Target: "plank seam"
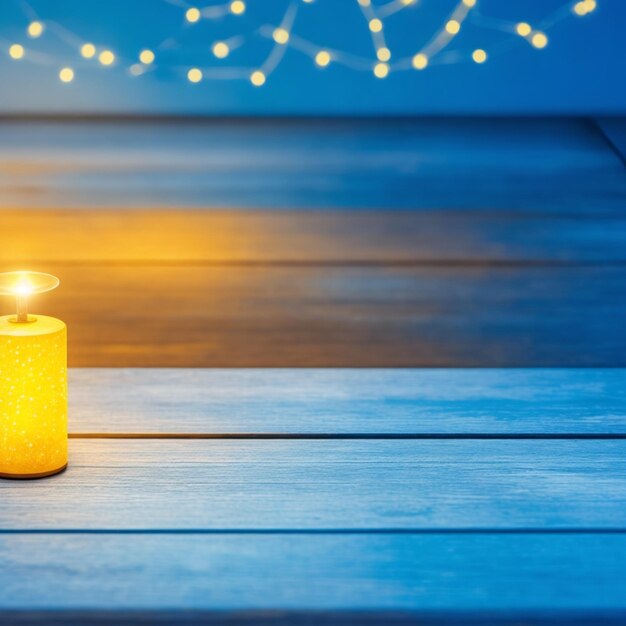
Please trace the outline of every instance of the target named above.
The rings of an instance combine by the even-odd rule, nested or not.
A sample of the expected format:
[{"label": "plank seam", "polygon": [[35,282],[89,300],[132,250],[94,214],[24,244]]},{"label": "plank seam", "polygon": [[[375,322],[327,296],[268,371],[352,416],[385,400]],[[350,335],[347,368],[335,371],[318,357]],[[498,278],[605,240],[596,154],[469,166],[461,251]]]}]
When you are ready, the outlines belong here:
[{"label": "plank seam", "polygon": [[626,440],[626,433],[116,433],[69,433],[69,439],[124,439],[147,440],[224,440],[228,439],[237,440],[452,440],[457,439],[474,440]]},{"label": "plank seam", "polygon": [[614,527],[561,527],[547,528],[520,528],[311,528],[307,529],[289,528],[179,528],[159,528],[155,529],[135,528],[62,528],[40,529],[0,529],[0,535],[46,535],[51,534],[76,535],[557,535],[561,534],[572,535],[617,535],[626,534],[626,528]]},{"label": "plank seam", "polygon": [[[306,260],[288,259],[249,260],[244,259],[222,260],[194,259],[184,260],[154,259],[130,260],[120,259],[98,260],[68,260],[30,259],[11,259],[11,264],[29,263],[33,265],[68,267],[120,267],[124,266],[139,267],[184,267],[247,268],[336,268],[462,268],[541,268],[541,269],[622,267],[626,266],[626,259],[602,260],[522,259],[409,259],[387,260],[356,259],[336,260],[312,259]],[[1,263],[7,263],[4,259]]]}]

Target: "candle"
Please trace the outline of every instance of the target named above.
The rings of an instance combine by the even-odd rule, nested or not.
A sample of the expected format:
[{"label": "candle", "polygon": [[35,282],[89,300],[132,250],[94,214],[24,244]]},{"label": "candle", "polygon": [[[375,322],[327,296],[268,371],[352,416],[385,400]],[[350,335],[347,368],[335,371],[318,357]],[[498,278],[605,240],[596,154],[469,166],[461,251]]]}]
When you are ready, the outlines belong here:
[{"label": "candle", "polygon": [[29,295],[49,291],[58,286],[59,280],[52,275],[33,272],[10,272],[0,274],[0,295],[10,295],[16,298],[17,314],[0,317],[0,478],[38,478],[58,473],[67,467],[67,372],[66,325],[61,320],[41,315],[28,315],[27,300]]}]

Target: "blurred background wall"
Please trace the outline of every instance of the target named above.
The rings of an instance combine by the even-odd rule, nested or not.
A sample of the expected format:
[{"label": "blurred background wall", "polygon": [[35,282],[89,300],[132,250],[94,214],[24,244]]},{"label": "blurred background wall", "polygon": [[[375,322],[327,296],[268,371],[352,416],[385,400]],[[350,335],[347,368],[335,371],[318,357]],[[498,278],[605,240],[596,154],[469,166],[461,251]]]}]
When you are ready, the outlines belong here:
[{"label": "blurred background wall", "polygon": [[[184,18],[192,4],[181,0],[28,0],[2,0],[0,7],[0,77],[0,113],[56,112],[125,113],[182,113],[231,115],[418,114],[618,114],[626,110],[626,37],[626,2],[622,0],[598,0],[594,10],[583,16],[575,14],[576,3],[559,0],[478,0],[462,23],[461,29],[421,72],[411,66],[411,57],[431,42],[463,3],[458,0],[417,0],[404,8],[402,0],[372,0],[371,8],[360,6],[357,0],[247,0],[244,11],[236,15],[228,3],[214,2],[197,4],[204,16],[194,24]],[[384,42],[391,54],[388,77],[381,79],[374,77],[375,47],[368,24],[373,11],[382,17]],[[80,55],[80,47],[87,42],[114,52],[116,60],[109,68]],[[520,21],[547,35],[547,44],[542,50],[514,31]],[[155,52],[155,63],[135,70],[143,75],[132,76],[129,69],[137,63],[140,51],[147,48]],[[287,24],[292,40],[282,47],[271,40],[274,27]],[[249,75],[266,63],[267,82],[259,89],[250,84]],[[320,49],[336,51],[328,67],[318,68],[313,59]],[[229,42],[230,53],[223,59],[216,58],[211,49],[216,40]],[[30,38],[25,30],[34,19],[46,26],[42,36]],[[186,78],[189,68],[201,68],[205,79],[194,85]],[[75,72],[72,83],[62,84],[58,72],[68,66]],[[474,63],[471,53],[478,48],[487,52],[486,63]],[[23,59],[12,59],[8,50],[16,44],[24,47]]]}]

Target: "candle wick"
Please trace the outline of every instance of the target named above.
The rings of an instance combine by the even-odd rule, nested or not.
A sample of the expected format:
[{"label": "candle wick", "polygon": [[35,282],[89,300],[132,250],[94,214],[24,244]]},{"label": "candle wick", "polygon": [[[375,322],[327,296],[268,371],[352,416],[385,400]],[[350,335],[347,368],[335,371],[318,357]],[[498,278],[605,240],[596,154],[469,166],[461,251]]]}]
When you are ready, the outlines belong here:
[{"label": "candle wick", "polygon": [[28,321],[27,300],[27,296],[22,294],[16,295],[17,319],[17,323],[27,323]]}]

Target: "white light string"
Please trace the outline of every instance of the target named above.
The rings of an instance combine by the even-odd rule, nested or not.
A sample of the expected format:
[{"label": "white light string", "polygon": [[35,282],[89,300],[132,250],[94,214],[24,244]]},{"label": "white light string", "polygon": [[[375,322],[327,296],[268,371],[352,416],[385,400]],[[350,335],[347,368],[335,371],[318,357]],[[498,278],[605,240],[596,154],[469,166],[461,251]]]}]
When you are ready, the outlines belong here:
[{"label": "white light string", "polygon": [[[508,21],[480,13],[480,0],[459,0],[440,28],[411,56],[394,58],[385,34],[385,20],[406,9],[416,8],[427,0],[393,0],[377,6],[370,0],[356,0],[370,34],[375,57],[368,57],[310,41],[293,32],[299,4],[313,5],[316,0],[291,0],[279,25],[263,24],[250,34],[242,33],[211,42],[207,47],[206,62],[186,65],[167,63],[165,52],[181,48],[180,33],[204,20],[217,20],[229,15],[236,17],[244,14],[247,8],[245,0],[235,0],[199,7],[185,0],[161,0],[166,4],[181,10],[181,23],[178,30],[153,46],[139,48],[136,59],[121,58],[111,47],[94,43],[69,29],[55,20],[43,20],[26,0],[16,0],[27,22],[23,41],[10,41],[0,36],[0,45],[12,61],[26,61],[43,66],[56,68],[58,79],[63,83],[73,83],[77,71],[96,66],[107,68],[123,68],[130,77],[138,77],[158,69],[168,70],[192,83],[199,83],[205,80],[247,80],[255,87],[263,86],[280,65],[289,47],[310,58],[319,70],[336,63],[354,71],[370,72],[378,79],[386,78],[391,72],[422,71],[432,66],[468,62],[480,64],[511,49],[521,37],[534,49],[544,49],[549,43],[547,31],[570,16],[584,17],[597,9],[597,0],[570,0],[536,24],[525,21]],[[228,65],[217,65],[258,35],[273,42],[270,52],[257,67],[235,67]],[[467,50],[446,50],[459,33],[469,26],[503,33],[511,37],[484,47]],[[34,42],[52,35],[68,47],[68,57],[62,57],[38,50]]]}]

